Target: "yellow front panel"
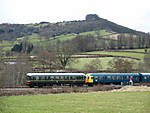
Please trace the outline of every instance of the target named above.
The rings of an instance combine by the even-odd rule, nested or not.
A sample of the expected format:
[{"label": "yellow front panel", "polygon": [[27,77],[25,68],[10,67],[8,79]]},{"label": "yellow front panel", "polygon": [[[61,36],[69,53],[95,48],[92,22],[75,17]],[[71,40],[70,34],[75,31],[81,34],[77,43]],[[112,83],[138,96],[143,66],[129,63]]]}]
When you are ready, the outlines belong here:
[{"label": "yellow front panel", "polygon": [[92,76],[89,74],[85,75],[87,76],[86,79],[86,83],[93,83],[93,76]]}]

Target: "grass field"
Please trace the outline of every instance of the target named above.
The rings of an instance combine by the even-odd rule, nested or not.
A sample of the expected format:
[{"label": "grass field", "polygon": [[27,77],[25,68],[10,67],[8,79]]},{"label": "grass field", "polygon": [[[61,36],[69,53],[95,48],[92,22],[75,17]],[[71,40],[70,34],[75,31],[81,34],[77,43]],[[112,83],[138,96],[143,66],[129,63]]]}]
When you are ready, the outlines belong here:
[{"label": "grass field", "polygon": [[[124,50],[122,51],[127,51],[140,52],[145,52],[145,49],[129,49],[128,50]],[[147,51],[150,51],[150,48],[148,48]]]},{"label": "grass field", "polygon": [[91,35],[95,36],[100,35],[100,36],[111,35],[113,33],[110,33],[105,30],[100,30],[96,31],[92,31],[80,33],[79,35]]},{"label": "grass field", "polygon": [[[39,36],[41,35],[34,33],[31,35],[18,38],[17,39],[16,41],[1,41],[0,43],[0,47],[12,47],[16,44],[24,40],[28,40],[30,42],[34,44],[34,46],[38,45],[39,46],[46,46],[53,43],[53,44],[57,42],[59,40],[61,41],[70,40],[76,37],[75,35],[71,34],[69,34],[57,36],[55,38],[51,37],[47,38],[43,36]],[[102,36],[106,35],[110,35],[112,33],[109,33],[104,30],[100,30],[96,31],[92,31],[80,33],[78,34],[83,36],[86,35],[90,35],[95,36],[99,35]]]},{"label": "grass field", "polygon": [[105,92],[85,93],[81,93],[61,94],[55,94],[43,95],[23,96],[18,96],[4,97],[0,97],[0,112],[3,113],[149,113],[150,109],[150,92],[148,91],[135,91],[133,92]]},{"label": "grass field", "polygon": [[126,56],[136,58],[138,58],[142,60],[143,59],[145,54],[143,53],[144,54],[138,53],[134,53],[124,52],[126,53],[122,52],[115,52],[101,51],[96,51],[92,52],[87,52],[82,54],[104,54],[118,56]]},{"label": "grass field", "polygon": [[[76,59],[76,61],[70,65],[72,68],[79,70],[86,70],[86,69],[85,65],[90,63],[91,62],[93,61],[91,60],[99,59],[101,63],[102,67],[101,70],[105,70],[109,68],[110,65],[107,63],[110,61],[115,57],[103,57],[101,58],[80,58]],[[127,59],[130,60],[131,60],[135,62],[135,69],[138,65],[139,61],[131,59]]]},{"label": "grass field", "polygon": [[98,59],[100,60],[102,65],[102,69],[107,69],[108,68],[108,64],[106,64],[114,58],[112,57],[107,57],[103,58],[78,58],[76,62],[71,65],[72,68],[80,70],[85,70],[86,66],[85,68],[85,65],[88,64],[93,60]]}]

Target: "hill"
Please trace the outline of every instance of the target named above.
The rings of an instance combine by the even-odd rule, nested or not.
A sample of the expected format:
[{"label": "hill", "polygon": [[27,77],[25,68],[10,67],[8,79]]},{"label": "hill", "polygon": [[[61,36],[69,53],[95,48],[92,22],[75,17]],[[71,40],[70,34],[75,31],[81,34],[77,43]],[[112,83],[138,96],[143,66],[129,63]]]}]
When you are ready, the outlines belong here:
[{"label": "hill", "polygon": [[68,21],[53,23],[45,22],[41,22],[38,24],[0,24],[0,40],[15,40],[20,37],[31,35],[34,33],[35,33],[41,36],[48,37],[52,37],[69,34],[72,33],[78,34],[80,33],[92,31],[101,30],[105,30],[110,33],[128,33],[136,35],[141,35],[146,33],[137,31],[131,29],[117,24],[102,18],[95,14],[90,14],[88,15],[87,15],[85,20],[73,21]]}]

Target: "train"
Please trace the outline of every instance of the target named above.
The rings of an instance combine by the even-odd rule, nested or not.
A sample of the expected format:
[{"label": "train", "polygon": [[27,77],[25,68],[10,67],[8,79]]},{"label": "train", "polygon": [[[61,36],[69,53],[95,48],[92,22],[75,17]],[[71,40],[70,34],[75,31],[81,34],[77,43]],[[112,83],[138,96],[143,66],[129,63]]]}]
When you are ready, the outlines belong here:
[{"label": "train", "polygon": [[35,87],[52,86],[57,85],[61,86],[68,85],[72,86],[74,85],[81,86],[86,85],[91,86],[99,84],[115,84],[128,85],[133,84],[131,85],[138,83],[150,83],[150,73],[85,73],[87,74],[83,73],[27,73],[26,76],[26,81],[27,82],[23,83],[30,87]]}]

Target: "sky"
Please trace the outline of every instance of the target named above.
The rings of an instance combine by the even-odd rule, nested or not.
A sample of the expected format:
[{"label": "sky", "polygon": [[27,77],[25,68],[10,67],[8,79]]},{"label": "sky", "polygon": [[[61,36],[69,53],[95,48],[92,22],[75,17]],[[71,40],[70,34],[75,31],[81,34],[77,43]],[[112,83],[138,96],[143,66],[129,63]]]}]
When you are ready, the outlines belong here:
[{"label": "sky", "polygon": [[137,31],[150,32],[150,0],[0,0],[0,23],[9,23],[14,24],[12,23],[23,24],[38,23],[43,21],[52,22],[50,23],[57,22],[76,20],[84,20],[86,15],[89,14],[96,14],[100,17],[116,23],[123,26],[128,27]]}]

